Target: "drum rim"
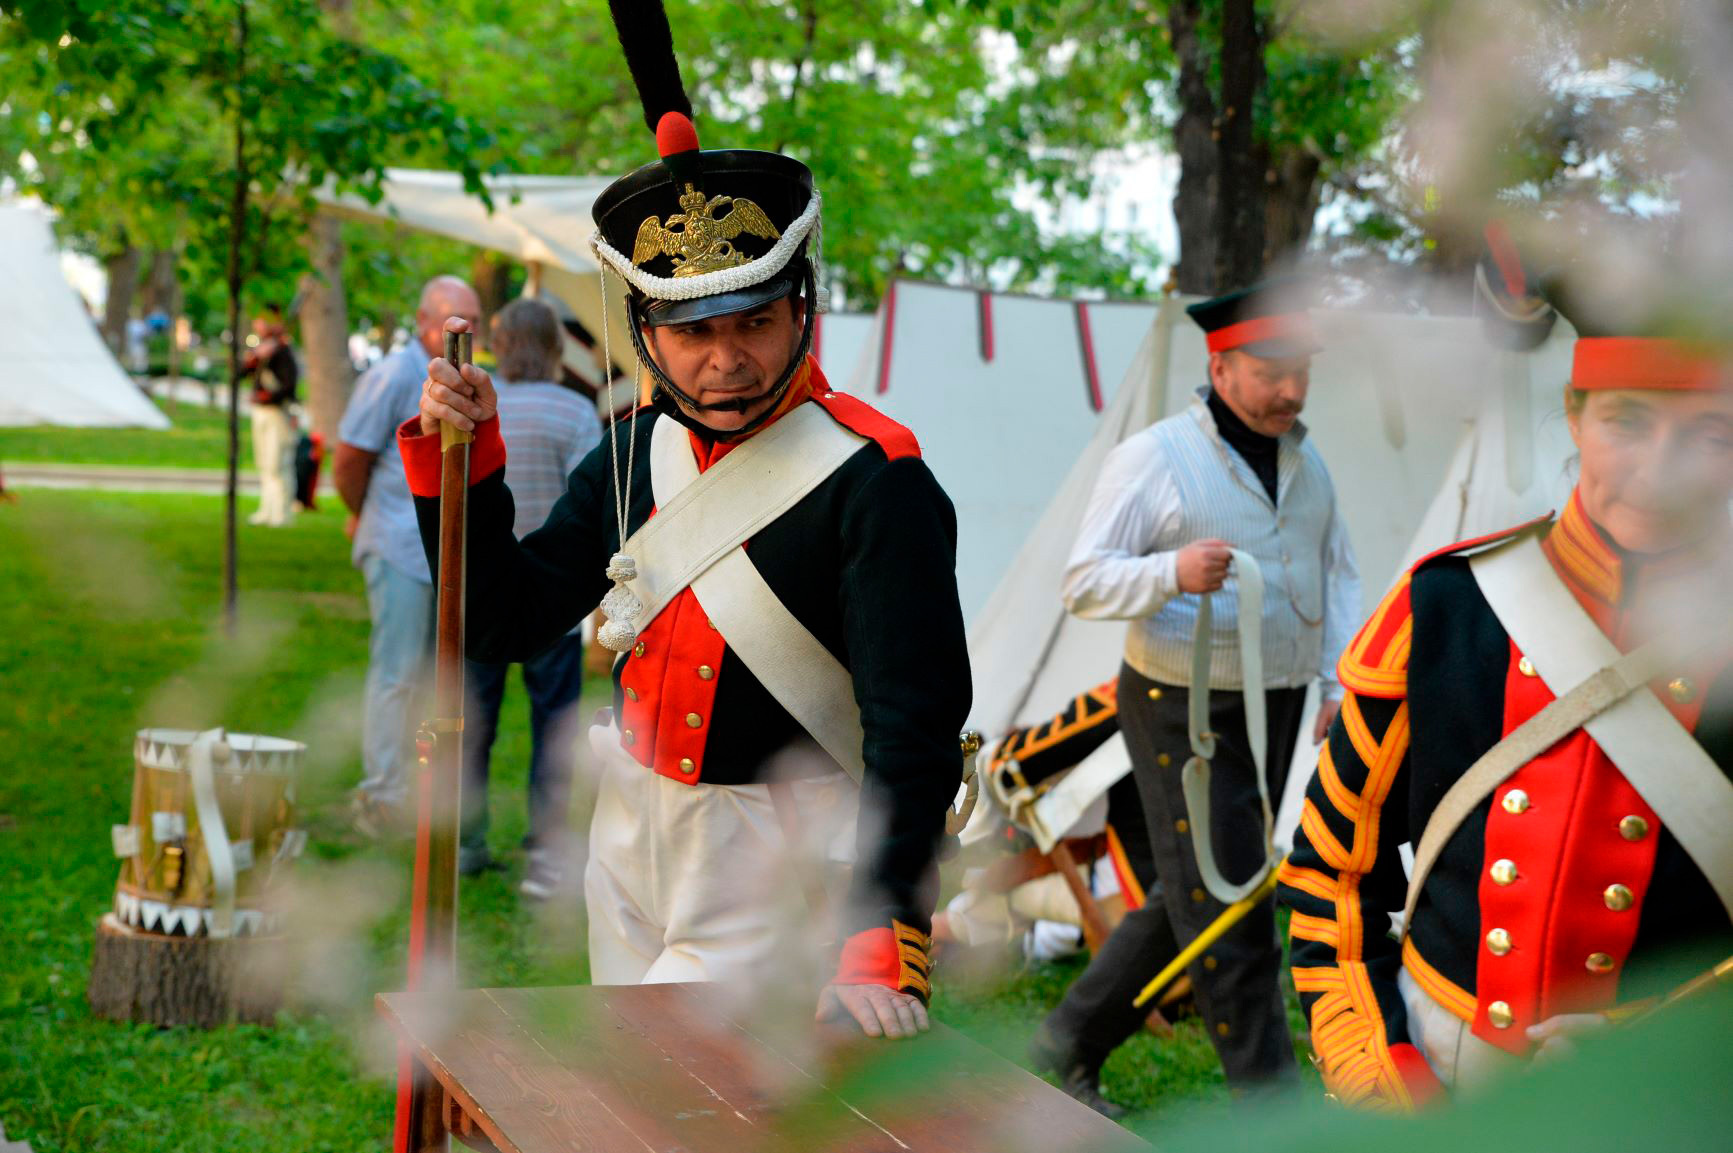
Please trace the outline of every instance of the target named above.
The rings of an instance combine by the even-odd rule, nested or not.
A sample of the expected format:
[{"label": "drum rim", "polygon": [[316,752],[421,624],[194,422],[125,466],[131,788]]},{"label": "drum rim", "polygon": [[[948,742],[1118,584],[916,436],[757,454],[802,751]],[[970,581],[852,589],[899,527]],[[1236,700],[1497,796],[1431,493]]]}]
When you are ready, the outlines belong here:
[{"label": "drum rim", "polygon": [[[224,740],[235,751],[245,755],[265,754],[298,757],[304,754],[307,746],[303,742],[269,735],[231,732],[225,734]],[[203,731],[169,728],[147,728],[136,731],[135,744],[152,744],[165,745],[180,749],[190,748]],[[170,766],[152,766],[166,768]]]}]

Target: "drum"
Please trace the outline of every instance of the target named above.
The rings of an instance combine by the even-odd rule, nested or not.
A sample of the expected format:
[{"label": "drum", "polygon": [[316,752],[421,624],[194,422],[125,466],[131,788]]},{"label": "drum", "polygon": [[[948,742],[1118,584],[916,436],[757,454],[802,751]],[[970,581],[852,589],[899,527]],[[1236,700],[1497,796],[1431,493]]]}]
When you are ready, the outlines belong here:
[{"label": "drum", "polygon": [[113,827],[114,852],[124,860],[116,891],[115,914],[122,923],[134,929],[167,935],[224,937],[274,932],[278,920],[272,901],[306,842],[305,832],[294,827],[295,783],[306,746],[274,736],[146,728],[135,739],[135,773],[130,823]]}]

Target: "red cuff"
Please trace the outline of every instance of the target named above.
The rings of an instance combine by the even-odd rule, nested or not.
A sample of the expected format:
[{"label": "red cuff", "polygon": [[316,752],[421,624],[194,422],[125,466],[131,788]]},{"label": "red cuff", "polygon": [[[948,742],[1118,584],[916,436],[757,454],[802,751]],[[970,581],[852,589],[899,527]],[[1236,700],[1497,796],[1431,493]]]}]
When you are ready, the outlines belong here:
[{"label": "red cuff", "polygon": [[[420,419],[418,415],[405,422],[397,429],[397,441],[410,491],[417,497],[438,498],[441,494],[441,467],[442,457],[439,434],[423,434],[420,430]],[[470,482],[472,486],[505,467],[506,452],[497,417],[477,425],[470,450]]]},{"label": "red cuff", "polygon": [[1401,1043],[1389,1046],[1389,1055],[1399,1074],[1414,1106],[1418,1108],[1444,1096],[1445,1088],[1424,1057],[1415,1046],[1409,1043]]},{"label": "red cuff", "polygon": [[879,984],[918,996],[924,1002],[930,997],[930,936],[894,920],[892,927],[868,929],[854,934],[844,943],[833,984]]}]

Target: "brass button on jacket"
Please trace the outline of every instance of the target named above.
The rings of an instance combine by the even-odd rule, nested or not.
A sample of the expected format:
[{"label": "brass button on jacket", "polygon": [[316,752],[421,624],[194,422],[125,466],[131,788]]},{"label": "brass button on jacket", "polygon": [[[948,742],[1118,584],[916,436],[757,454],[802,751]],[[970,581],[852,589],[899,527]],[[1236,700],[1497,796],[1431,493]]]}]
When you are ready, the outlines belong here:
[{"label": "brass button on jacket", "polygon": [[693,760],[689,758],[682,758],[679,762],[678,766],[680,771],[684,774],[691,774],[695,769],[695,764]]},{"label": "brass button on jacket", "polygon": [[693,713],[687,713],[685,720],[687,726],[695,729],[701,727],[703,721],[699,714]]},{"label": "brass button on jacket", "polygon": [[634,702],[638,701],[639,697],[635,690],[628,686],[624,687],[624,694],[628,700]]},{"label": "brass button on jacket", "polygon": [[1609,954],[1597,951],[1590,954],[1585,961],[1585,966],[1588,971],[1595,974],[1604,974],[1612,972],[1615,967],[1615,962]]},{"label": "brass button on jacket", "polygon": [[634,656],[642,658],[647,650],[643,641],[636,643],[632,651]]},{"label": "brass button on jacket", "polygon": [[1514,1015],[1508,1003],[1500,999],[1489,1004],[1487,1012],[1489,1021],[1495,1028],[1502,1029],[1509,1028],[1514,1022]]},{"label": "brass button on jacket", "polygon": [[701,680],[709,681],[715,677],[715,671],[711,666],[705,665],[700,665],[697,671],[697,674]]},{"label": "brass button on jacket", "polygon": [[1526,677],[1535,677],[1538,675],[1535,667],[1528,657],[1525,656],[1519,659],[1518,668],[1520,674]]},{"label": "brass button on jacket", "polygon": [[1515,862],[1508,859],[1500,859],[1492,864],[1489,871],[1491,878],[1496,885],[1507,886],[1511,884],[1517,879],[1518,871]]},{"label": "brass button on jacket", "polygon": [[1518,788],[1509,790],[1502,799],[1501,806],[1505,812],[1515,815],[1525,812],[1530,806],[1530,800],[1528,794],[1523,790]]},{"label": "brass button on jacket", "polygon": [[1603,898],[1607,908],[1616,912],[1626,911],[1631,908],[1634,902],[1634,896],[1631,890],[1625,885],[1616,883],[1604,889]]},{"label": "brass button on jacket", "polygon": [[1621,819],[1618,826],[1621,836],[1628,841],[1636,842],[1642,840],[1647,834],[1649,830],[1649,824],[1643,817],[1635,815],[1628,815]]},{"label": "brass button on jacket", "polygon": [[1676,702],[1683,704],[1688,703],[1695,698],[1697,691],[1695,683],[1689,677],[1679,677],[1670,681],[1667,686],[1668,692]]},{"label": "brass button on jacket", "polygon": [[1153,687],[1148,690],[1148,698],[1152,701],[1158,701],[1162,699],[1163,693],[1162,689],[1158,687]]},{"label": "brass button on jacket", "polygon": [[1485,939],[1488,950],[1495,956],[1503,956],[1509,953],[1512,947],[1512,940],[1508,931],[1502,928],[1493,928],[1486,935]]}]

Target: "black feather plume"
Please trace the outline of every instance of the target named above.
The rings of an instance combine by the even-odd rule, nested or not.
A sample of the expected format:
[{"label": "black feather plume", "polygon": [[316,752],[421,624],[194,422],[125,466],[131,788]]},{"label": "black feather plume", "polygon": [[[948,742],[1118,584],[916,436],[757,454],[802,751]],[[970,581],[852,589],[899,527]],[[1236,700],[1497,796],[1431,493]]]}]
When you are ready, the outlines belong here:
[{"label": "black feather plume", "polygon": [[684,88],[673,46],[671,30],[662,0],[608,0],[618,37],[642,103],[646,124],[654,134],[661,117],[667,112],[676,111],[690,117],[693,110]]}]

